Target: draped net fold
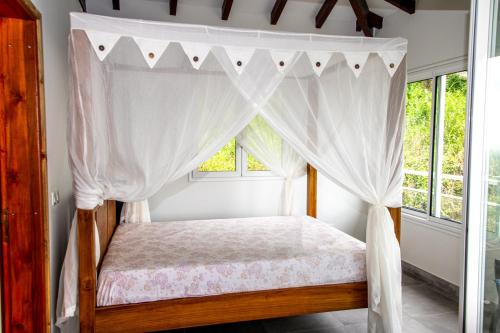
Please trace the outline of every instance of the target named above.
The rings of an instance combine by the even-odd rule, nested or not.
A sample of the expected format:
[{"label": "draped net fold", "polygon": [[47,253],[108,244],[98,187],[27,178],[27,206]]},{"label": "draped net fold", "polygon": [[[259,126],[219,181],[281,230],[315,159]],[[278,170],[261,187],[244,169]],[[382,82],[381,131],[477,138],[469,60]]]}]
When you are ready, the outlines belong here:
[{"label": "draped net fold", "polygon": [[[77,208],[91,209],[108,199],[130,202],[143,201],[173,181],[187,174],[220,149],[229,139],[238,135],[243,146],[272,169],[290,179],[302,174],[305,160],[328,178],[370,204],[367,229],[367,275],[369,290],[369,332],[401,332],[401,278],[400,253],[388,207],[401,207],[402,165],[402,138],[406,76],[406,41],[402,39],[377,39],[263,32],[110,18],[84,14],[71,14],[70,57],[72,72],[68,142]],[[75,314],[77,277],[68,274],[77,271],[70,249],[75,246],[76,238],[71,237],[61,276],[65,281],[59,296],[58,324]],[[281,142],[281,150],[276,150],[277,142]],[[285,204],[282,211],[291,209]]]},{"label": "draped net fold", "polygon": [[258,116],[242,131],[238,134],[237,139],[238,143],[243,147],[243,149],[255,157],[268,168],[276,174],[284,178],[280,211],[280,215],[292,215],[292,205],[294,194],[294,188],[293,180],[306,174],[306,162],[294,151],[292,147],[277,134],[265,121],[262,117]]}]

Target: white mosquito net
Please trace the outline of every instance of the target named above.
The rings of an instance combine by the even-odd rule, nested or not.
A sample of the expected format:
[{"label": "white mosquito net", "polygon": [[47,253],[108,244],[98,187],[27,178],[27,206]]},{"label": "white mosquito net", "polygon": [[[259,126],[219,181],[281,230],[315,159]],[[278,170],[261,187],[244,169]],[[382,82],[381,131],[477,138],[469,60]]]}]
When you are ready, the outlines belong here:
[{"label": "white mosquito net", "polygon": [[[402,138],[406,76],[406,40],[332,36],[256,31],[122,19],[72,13],[69,58],[72,69],[69,149],[77,208],[92,209],[108,198],[134,203],[149,198],[165,185],[187,174],[215,153],[233,137],[238,136],[243,147],[260,159],[270,168],[288,179],[303,175],[305,160],[336,183],[371,204],[367,226],[367,274],[369,290],[369,332],[401,332],[401,279],[400,252],[390,215],[386,207],[400,207],[402,179]],[[72,237],[61,277],[58,317],[59,325],[75,314],[76,306],[75,249],[76,240]],[[285,188],[283,214],[289,212],[290,191]],[[134,207],[135,216],[142,216]]]}]

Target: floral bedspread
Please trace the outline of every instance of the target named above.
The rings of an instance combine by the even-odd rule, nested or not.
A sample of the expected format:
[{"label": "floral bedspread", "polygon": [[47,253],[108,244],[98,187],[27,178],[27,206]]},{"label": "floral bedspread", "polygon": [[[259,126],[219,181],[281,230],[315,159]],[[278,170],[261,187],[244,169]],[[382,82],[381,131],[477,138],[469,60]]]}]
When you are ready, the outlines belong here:
[{"label": "floral bedspread", "polygon": [[319,220],[309,217],[278,216],[270,217],[162,222],[147,224],[125,224],[118,227],[109,246],[98,279],[97,305],[102,306],[239,292],[317,285],[366,281],[365,258],[365,244]]}]

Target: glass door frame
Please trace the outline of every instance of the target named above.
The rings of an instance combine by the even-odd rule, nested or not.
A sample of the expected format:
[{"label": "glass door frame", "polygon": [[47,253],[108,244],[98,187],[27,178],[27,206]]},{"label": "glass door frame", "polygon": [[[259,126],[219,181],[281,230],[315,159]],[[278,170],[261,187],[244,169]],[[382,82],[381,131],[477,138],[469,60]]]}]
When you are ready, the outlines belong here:
[{"label": "glass door frame", "polygon": [[462,332],[482,332],[483,326],[482,316],[483,312],[484,276],[485,243],[486,213],[484,202],[487,198],[487,188],[484,177],[487,172],[487,154],[485,142],[486,122],[485,124],[486,110],[487,64],[490,53],[490,28],[492,21],[495,0],[471,0],[469,48],[469,97],[467,123],[467,136],[466,141],[469,146],[466,166],[469,177],[465,186],[466,194],[466,228],[464,250],[464,274],[462,280],[464,288],[462,288],[460,298],[460,326]]}]

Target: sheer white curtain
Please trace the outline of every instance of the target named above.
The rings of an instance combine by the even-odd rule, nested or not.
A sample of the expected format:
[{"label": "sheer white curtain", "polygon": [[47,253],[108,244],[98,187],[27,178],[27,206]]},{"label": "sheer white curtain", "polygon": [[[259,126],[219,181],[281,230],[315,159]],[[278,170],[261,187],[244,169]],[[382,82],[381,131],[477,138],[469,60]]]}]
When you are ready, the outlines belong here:
[{"label": "sheer white curtain", "polygon": [[128,202],[124,203],[121,214],[120,219],[120,223],[151,223],[151,220],[149,207],[149,203],[147,199],[143,200],[134,202]]},{"label": "sheer white curtain", "polygon": [[291,146],[287,143],[267,124],[263,118],[258,116],[237,136],[237,140],[243,149],[255,157],[273,172],[280,176],[284,177],[282,196],[282,202],[280,210],[280,215],[292,215],[292,206],[294,194],[294,179],[305,175],[306,171],[306,162],[293,150]]},{"label": "sheer white curtain", "polygon": [[400,332],[402,316],[401,303],[401,270],[399,245],[395,235],[392,219],[386,207],[400,207],[402,196],[402,137],[403,133],[406,67],[403,62],[392,78],[387,72],[381,59],[373,54],[368,57],[363,70],[357,79],[344,57],[332,57],[329,66],[320,77],[305,74],[307,67],[303,58],[288,75],[296,80],[285,80],[275,92],[264,107],[262,115],[271,126],[297,150],[304,158],[321,172],[339,185],[371,204],[368,216],[368,225],[366,233],[367,249],[367,266],[369,290],[369,322],[370,332]]}]

